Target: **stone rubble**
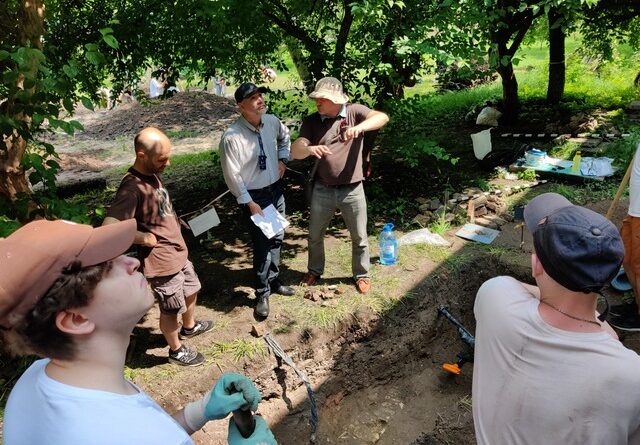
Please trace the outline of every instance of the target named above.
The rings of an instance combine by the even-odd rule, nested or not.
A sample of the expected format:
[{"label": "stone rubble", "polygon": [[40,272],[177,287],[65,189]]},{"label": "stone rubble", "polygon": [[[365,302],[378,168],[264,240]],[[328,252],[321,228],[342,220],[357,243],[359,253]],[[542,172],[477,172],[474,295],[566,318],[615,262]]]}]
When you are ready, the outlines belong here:
[{"label": "stone rubble", "polygon": [[511,195],[547,182],[545,179],[494,190],[486,191],[476,188],[468,188],[459,193],[454,193],[446,200],[446,204],[442,204],[439,199],[416,198],[420,213],[412,220],[417,224],[424,227],[436,220],[451,222],[458,217],[466,219],[473,223],[489,228],[498,229],[508,222],[512,222],[513,218],[507,211],[506,197]]}]

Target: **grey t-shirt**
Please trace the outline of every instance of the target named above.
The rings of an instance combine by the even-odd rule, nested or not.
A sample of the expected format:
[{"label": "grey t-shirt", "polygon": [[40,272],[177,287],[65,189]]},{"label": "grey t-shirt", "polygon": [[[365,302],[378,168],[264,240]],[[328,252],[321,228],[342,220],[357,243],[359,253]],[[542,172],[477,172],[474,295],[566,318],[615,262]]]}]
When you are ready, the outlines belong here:
[{"label": "grey t-shirt", "polygon": [[538,311],[539,300],[514,278],[503,276],[486,281],[478,291],[473,310],[477,321],[473,376],[473,413],[478,445],[501,444],[590,445],[640,444],[640,357],[606,332],[588,333],[570,332],[553,327],[544,321]]}]

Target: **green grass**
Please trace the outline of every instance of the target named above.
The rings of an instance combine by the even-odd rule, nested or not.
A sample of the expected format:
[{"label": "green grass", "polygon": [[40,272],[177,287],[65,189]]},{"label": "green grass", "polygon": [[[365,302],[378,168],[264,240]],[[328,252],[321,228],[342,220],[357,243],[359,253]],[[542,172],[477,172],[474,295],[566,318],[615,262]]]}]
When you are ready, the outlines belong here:
[{"label": "green grass", "polygon": [[445,213],[442,213],[442,216],[438,217],[435,221],[430,224],[429,227],[430,231],[441,236],[448,232],[451,228],[451,223],[445,220]]},{"label": "green grass", "polygon": [[485,248],[484,249],[488,254],[493,256],[499,259],[508,255],[511,251],[510,249],[503,247],[488,245],[483,247]]},{"label": "green grass", "polygon": [[[578,49],[583,43],[579,35],[573,34],[566,39],[566,77],[565,94],[567,101],[574,101],[574,107],[589,109],[601,107],[608,109],[612,107],[626,105],[633,97],[635,93],[632,81],[637,70],[637,63],[640,56],[623,46],[618,47],[619,59],[614,62],[607,62],[595,61],[584,56]],[[546,44],[537,44],[522,47],[515,56],[521,60],[515,68],[515,73],[519,83],[519,92],[522,99],[545,97],[548,78],[548,48]]]},{"label": "green grass", "polygon": [[614,181],[610,181],[606,182],[592,182],[581,185],[555,184],[551,184],[549,191],[557,193],[565,197],[573,203],[580,205],[584,205],[591,202],[613,198],[617,189],[619,184]]},{"label": "green grass", "polygon": [[426,244],[420,244],[415,246],[418,253],[422,253],[431,260],[438,263],[446,261],[453,253],[449,248]]},{"label": "green grass", "polygon": [[443,263],[443,265],[446,269],[455,274],[458,274],[474,260],[474,256],[472,254],[464,252],[456,252],[448,257]]},{"label": "green grass", "polygon": [[399,308],[406,307],[419,296],[414,292],[407,292],[398,296],[393,295],[389,296],[380,292],[374,292],[371,296],[367,295],[358,296],[361,300],[362,305],[367,307],[380,316],[384,316]]},{"label": "green grass", "polygon": [[256,358],[267,356],[268,351],[265,342],[261,339],[245,339],[239,338],[227,345],[225,345],[225,352],[228,352],[236,363],[243,359],[252,360]]},{"label": "green grass", "polygon": [[[637,63],[640,59],[640,54],[626,50],[618,62],[586,63],[577,51],[581,44],[579,36],[571,35],[566,40],[567,70],[565,93],[565,102],[571,111],[590,110],[598,108],[612,109],[626,106],[635,96],[636,92],[631,81],[637,72]],[[500,98],[502,92],[499,78],[491,84],[484,85],[468,90],[438,94],[432,93],[431,88],[420,85],[406,90],[409,101],[419,100],[425,112],[423,116],[419,116],[422,122],[436,122],[446,119],[458,119],[466,114],[471,108],[486,101]],[[521,61],[514,67],[519,86],[519,96],[522,101],[545,99],[548,77],[548,45],[535,44],[521,47],[516,56]]]},{"label": "green grass", "polygon": [[[372,280],[375,284],[370,292],[365,295],[358,294],[350,279],[351,263],[351,241],[341,241],[327,248],[327,260],[323,279],[328,281],[335,277],[345,277],[335,284],[340,292],[329,299],[313,302],[298,295],[290,297],[277,296],[274,302],[284,314],[272,331],[283,333],[300,332],[311,329],[333,329],[352,318],[357,318],[361,311],[373,312],[383,317],[395,308],[401,307],[416,296],[411,292],[401,292],[403,275],[396,273],[397,268],[402,268],[405,263],[409,264],[420,252],[419,246],[405,246],[400,250],[399,263],[391,268],[377,264],[372,266],[369,271]],[[288,265],[291,269],[306,270],[306,256],[302,255],[292,260]],[[378,240],[370,235],[369,240],[373,247],[372,256],[377,254],[376,245]],[[309,289],[311,291],[330,292],[320,286]]]},{"label": "green grass", "polygon": [[537,177],[536,171],[532,169],[525,169],[525,170],[517,172],[516,175],[520,180],[533,181],[535,181]]},{"label": "green grass", "polygon": [[171,139],[180,139],[193,138],[199,136],[199,135],[195,130],[187,129],[182,129],[180,130],[169,130],[166,132],[167,136]]}]

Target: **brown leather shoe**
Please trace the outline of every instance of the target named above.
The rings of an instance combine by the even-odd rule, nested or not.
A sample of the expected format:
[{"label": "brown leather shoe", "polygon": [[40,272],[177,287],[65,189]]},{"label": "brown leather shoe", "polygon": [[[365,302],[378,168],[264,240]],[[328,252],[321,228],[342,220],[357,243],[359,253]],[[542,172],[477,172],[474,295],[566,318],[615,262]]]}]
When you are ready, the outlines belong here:
[{"label": "brown leather shoe", "polygon": [[320,276],[315,274],[311,272],[307,272],[304,276],[300,283],[300,286],[310,286],[315,284],[320,277]]},{"label": "brown leather shoe", "polygon": [[371,282],[369,278],[358,278],[356,282],[356,287],[359,293],[364,294],[368,293],[371,288]]}]

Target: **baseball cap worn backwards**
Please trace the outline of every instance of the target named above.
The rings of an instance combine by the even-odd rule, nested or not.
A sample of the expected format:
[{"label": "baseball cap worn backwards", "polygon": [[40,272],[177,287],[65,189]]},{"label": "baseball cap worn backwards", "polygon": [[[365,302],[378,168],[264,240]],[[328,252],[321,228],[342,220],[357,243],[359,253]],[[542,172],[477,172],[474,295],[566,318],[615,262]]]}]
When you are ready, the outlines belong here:
[{"label": "baseball cap worn backwards", "polygon": [[336,104],[344,104],[349,101],[348,95],[344,94],[342,83],[337,78],[331,77],[324,77],[317,82],[314,91],[308,95],[310,99],[322,98],[327,99]]},{"label": "baseball cap worn backwards", "polygon": [[18,324],[46,293],[67,267],[75,261],[79,261],[82,267],[89,267],[113,259],[123,253],[132,245],[136,231],[136,221],[132,219],[96,228],[61,220],[52,221],[40,220],[28,223],[6,238],[0,238],[0,326],[10,328]]},{"label": "baseball cap worn backwards", "polygon": [[267,91],[267,87],[257,87],[254,83],[247,82],[240,85],[236,90],[234,94],[234,97],[237,103],[241,102],[245,99],[254,95],[258,93],[263,93],[263,94]]},{"label": "baseball cap worn backwards", "polygon": [[624,254],[624,247],[617,228],[603,216],[589,209],[574,205],[563,196],[553,193],[545,193],[534,198],[525,206],[524,213],[525,224],[533,237],[535,252],[547,274],[557,282],[571,291],[588,293],[598,291],[614,278],[620,267]]}]

